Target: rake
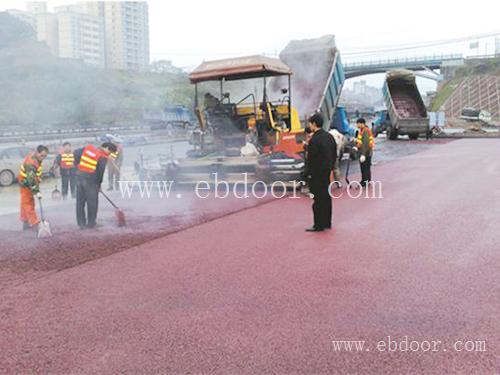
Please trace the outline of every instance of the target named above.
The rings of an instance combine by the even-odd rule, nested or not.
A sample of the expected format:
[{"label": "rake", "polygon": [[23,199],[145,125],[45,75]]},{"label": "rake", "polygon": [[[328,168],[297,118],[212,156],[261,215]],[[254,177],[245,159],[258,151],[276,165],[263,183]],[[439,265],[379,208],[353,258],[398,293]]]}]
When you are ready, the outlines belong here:
[{"label": "rake", "polygon": [[117,222],[118,227],[122,227],[126,225],[126,220],[124,212],[102,191],[99,192],[106,198],[106,199],[115,209],[115,215]]}]

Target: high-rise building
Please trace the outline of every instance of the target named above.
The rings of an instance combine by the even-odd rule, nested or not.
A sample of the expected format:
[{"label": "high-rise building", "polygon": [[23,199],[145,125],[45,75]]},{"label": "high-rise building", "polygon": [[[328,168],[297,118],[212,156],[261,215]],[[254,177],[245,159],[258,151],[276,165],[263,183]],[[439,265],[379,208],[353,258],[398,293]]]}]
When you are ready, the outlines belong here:
[{"label": "high-rise building", "polygon": [[148,7],[147,2],[142,1],[136,2],[127,2],[111,1],[109,2],[104,2],[104,18],[106,41],[106,63],[109,68],[128,70],[147,70],[149,66],[149,30]]},{"label": "high-rise building", "polygon": [[26,5],[27,7],[27,11],[34,14],[45,13],[47,13],[47,3],[42,1],[28,1]]},{"label": "high-rise building", "polygon": [[79,59],[89,64],[105,67],[105,49],[104,28],[103,19],[99,17],[89,14],[83,12],[80,6],[76,5],[56,7],[55,12],[57,17],[58,25],[59,56],[64,58]]},{"label": "high-rise building", "polygon": [[54,55],[66,58],[79,59],[87,63],[113,69],[130,70],[149,70],[149,31],[148,8],[147,1],[80,1],[75,4],[55,7],[53,13],[48,13],[46,2],[33,1],[27,3],[28,11],[10,10],[10,14],[31,25],[36,32],[38,41],[46,41]]},{"label": "high-rise building", "polygon": [[35,13],[35,27],[38,41],[44,41],[49,47],[53,55],[58,56],[59,54],[59,41],[58,20],[55,14],[48,13]]}]

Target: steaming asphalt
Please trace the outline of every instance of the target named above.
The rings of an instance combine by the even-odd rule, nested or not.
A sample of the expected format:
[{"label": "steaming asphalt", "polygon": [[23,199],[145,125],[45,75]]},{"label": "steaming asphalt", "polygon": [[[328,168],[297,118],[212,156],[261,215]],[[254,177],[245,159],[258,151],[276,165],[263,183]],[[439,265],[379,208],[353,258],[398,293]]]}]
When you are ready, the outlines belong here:
[{"label": "steaming asphalt", "polygon": [[[395,161],[377,164],[373,174],[383,182],[383,199],[351,199],[345,195],[334,201],[334,230],[321,233],[307,233],[302,230],[312,222],[309,198],[275,200],[153,240],[112,255],[66,269],[0,291],[0,373],[281,373],[376,373],[498,373],[500,369],[500,334],[498,315],[500,308],[498,274],[500,263],[498,228],[500,213],[500,162],[497,157],[499,140],[462,140],[436,145]],[[391,340],[442,341],[436,352],[380,351],[378,342]],[[335,351],[332,340],[367,340],[361,352]],[[457,341],[485,341],[485,352],[454,351]]]},{"label": "steaming asphalt", "polygon": [[[185,157],[186,153],[192,146],[185,141],[177,141],[173,142],[159,142],[159,143],[125,147],[124,154],[124,161],[122,169],[122,178],[126,180],[136,180],[137,177],[134,171],[134,163],[140,159],[139,155],[143,154],[144,160],[153,160],[157,159],[158,155],[168,155],[172,150],[176,158],[181,158]],[[403,139],[396,141],[386,141],[385,136],[381,134],[376,140],[377,147],[374,159],[374,164],[386,162],[427,149],[436,143],[444,142],[443,140],[425,141],[427,140],[410,141]],[[0,187],[0,217],[3,215],[17,213],[19,209],[19,196],[17,183],[9,187]],[[54,202],[49,199],[50,195],[56,183],[60,191],[60,179],[56,180],[47,177],[43,182],[41,188],[45,198],[45,203],[48,207],[61,205],[59,202]],[[359,166],[357,162],[352,162],[350,168],[352,174],[359,173]],[[105,174],[103,186],[107,188],[107,174]],[[345,171],[346,165],[346,159],[342,163],[342,171]]]}]

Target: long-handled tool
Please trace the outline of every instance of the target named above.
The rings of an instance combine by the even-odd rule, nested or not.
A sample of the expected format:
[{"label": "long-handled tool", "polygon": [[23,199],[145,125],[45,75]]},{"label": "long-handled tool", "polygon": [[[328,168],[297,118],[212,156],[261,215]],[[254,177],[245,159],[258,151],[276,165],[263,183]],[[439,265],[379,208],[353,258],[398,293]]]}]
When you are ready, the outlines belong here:
[{"label": "long-handled tool", "polygon": [[346,170],[345,175],[345,180],[349,188],[350,185],[349,174],[351,158],[349,155],[347,162]]},{"label": "long-handled tool", "polygon": [[41,221],[38,224],[38,238],[41,238],[52,237],[52,234],[49,222],[45,219],[42,203],[42,201],[41,197],[38,197],[39,204],[40,210]]},{"label": "long-handled tool", "polygon": [[126,220],[124,212],[102,191],[100,189],[100,192],[106,199],[115,209],[115,215],[117,222],[118,227],[121,227],[126,225]]},{"label": "long-handled tool", "polygon": [[56,181],[55,187],[51,194],[51,198],[54,200],[60,200],[62,197],[61,191],[59,190],[57,186],[57,182]]}]

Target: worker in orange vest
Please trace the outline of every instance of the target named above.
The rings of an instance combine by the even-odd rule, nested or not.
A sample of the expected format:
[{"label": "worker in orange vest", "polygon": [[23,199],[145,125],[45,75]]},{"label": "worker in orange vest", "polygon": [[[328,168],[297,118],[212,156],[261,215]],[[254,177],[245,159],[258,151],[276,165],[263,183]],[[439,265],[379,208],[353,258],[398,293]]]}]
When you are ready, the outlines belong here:
[{"label": "worker in orange vest", "polygon": [[116,138],[113,142],[117,148],[117,152],[110,152],[108,159],[108,190],[114,190],[114,189],[118,190],[119,186],[120,177],[121,169],[123,161],[123,146],[120,141],[119,142]]},{"label": "worker in orange vest", "polygon": [[98,196],[101,186],[109,154],[117,151],[116,145],[110,142],[105,142],[99,147],[90,144],[83,148],[78,149],[74,151],[74,162],[77,170],[76,173],[77,186],[76,191],[76,213],[78,226],[82,229],[95,227],[98,207]]},{"label": "worker in orange vest", "polygon": [[356,147],[359,152],[359,157],[361,173],[361,180],[360,184],[364,187],[368,185],[371,180],[371,162],[375,145],[373,135],[370,128],[366,124],[365,118],[359,118],[356,122],[358,129],[358,134],[356,140]]},{"label": "worker in orange vest", "polygon": [[76,197],[76,175],[75,177],[76,169],[74,163],[74,157],[71,145],[68,141],[63,144],[63,149],[55,159],[54,162],[54,166],[59,168],[61,177],[61,187],[63,199],[66,199],[68,195],[68,186],[71,193],[71,197],[74,198]]},{"label": "worker in orange vest", "polygon": [[23,224],[23,231],[31,228],[36,230],[39,222],[35,209],[35,203],[34,196],[40,199],[42,198],[39,185],[42,179],[42,163],[48,154],[48,148],[43,145],[39,145],[35,151],[26,156],[21,165],[19,170],[18,181],[20,185],[20,195],[21,199],[20,208],[20,219]]}]

